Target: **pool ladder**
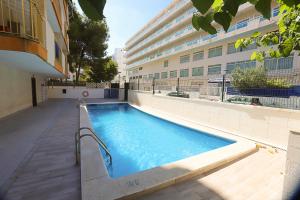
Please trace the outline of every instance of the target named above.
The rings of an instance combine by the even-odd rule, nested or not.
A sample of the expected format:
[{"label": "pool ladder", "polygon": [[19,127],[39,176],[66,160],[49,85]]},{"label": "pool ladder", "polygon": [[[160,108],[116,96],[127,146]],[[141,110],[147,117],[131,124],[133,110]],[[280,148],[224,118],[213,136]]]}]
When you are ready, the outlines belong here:
[{"label": "pool ladder", "polygon": [[[109,157],[109,163],[111,166],[112,162],[112,157],[107,147],[103,141],[99,138],[91,128],[87,127],[82,127],[77,130],[79,131],[75,133],[75,148],[76,160],[76,164],[79,164],[80,162],[80,139],[87,136],[92,137],[105,152]],[[81,130],[89,130],[91,134],[80,134]]]}]

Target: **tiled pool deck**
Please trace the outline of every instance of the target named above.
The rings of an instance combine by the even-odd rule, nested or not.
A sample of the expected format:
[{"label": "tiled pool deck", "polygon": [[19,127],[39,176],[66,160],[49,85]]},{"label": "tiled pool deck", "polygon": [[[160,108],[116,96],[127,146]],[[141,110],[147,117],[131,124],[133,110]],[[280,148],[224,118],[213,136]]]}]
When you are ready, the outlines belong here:
[{"label": "tiled pool deck", "polygon": [[0,171],[6,174],[4,176],[11,178],[5,180],[5,184],[2,188],[6,193],[3,198],[9,200],[55,200],[65,199],[74,200],[80,199],[81,188],[80,185],[80,168],[75,165],[74,146],[74,134],[78,126],[78,119],[79,115],[76,101],[70,100],[51,100],[35,108],[22,111],[0,121],[1,127],[0,139],[1,153],[1,160]]},{"label": "tiled pool deck", "polygon": [[[81,198],[80,178],[80,169],[74,165],[74,133],[78,127],[79,117],[79,112],[76,106],[76,101],[68,100],[52,100],[36,109],[29,109],[0,120],[1,129],[0,134],[0,157],[1,161],[0,168],[0,184],[3,190],[3,182],[8,192],[4,199],[12,200],[59,199],[72,199],[76,200]],[[285,152],[271,153],[268,150],[262,149],[257,152],[226,167],[209,172],[202,176],[164,189],[141,198],[139,199],[185,199],[189,200],[198,199],[281,199],[285,158]],[[4,196],[0,196],[1,200]]]}]

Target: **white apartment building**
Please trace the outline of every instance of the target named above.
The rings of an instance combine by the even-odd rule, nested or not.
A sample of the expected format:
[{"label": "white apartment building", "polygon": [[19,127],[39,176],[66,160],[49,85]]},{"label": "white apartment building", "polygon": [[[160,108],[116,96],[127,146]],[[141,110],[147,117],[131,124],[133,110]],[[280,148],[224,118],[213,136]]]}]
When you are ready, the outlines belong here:
[{"label": "white apartment building", "polygon": [[127,42],[125,47],[126,53],[125,55],[126,59],[127,69],[130,79],[167,79],[178,78],[200,79],[200,85],[206,86],[210,79],[215,79],[225,73],[230,74],[234,68],[239,67],[243,68],[263,65],[270,71],[274,71],[284,73],[291,73],[299,68],[300,58],[295,54],[287,58],[266,58],[263,64],[249,60],[253,51],[257,50],[257,45],[252,45],[245,49],[235,49],[234,44],[238,38],[250,36],[254,31],[267,32],[276,30],[279,10],[274,1],[272,4],[272,16],[270,20],[265,19],[255,10],[254,6],[248,3],[241,6],[227,33],[222,28],[219,24],[214,24],[218,31],[216,35],[211,35],[201,30],[198,32],[191,25],[193,13],[197,10],[193,6],[191,0],[175,0],[166,8],[147,24]]},{"label": "white apartment building", "polygon": [[125,62],[124,57],[124,50],[120,48],[116,48],[114,53],[112,57],[112,58],[118,65],[118,73],[114,79],[115,82],[125,82],[126,80],[127,75]]}]

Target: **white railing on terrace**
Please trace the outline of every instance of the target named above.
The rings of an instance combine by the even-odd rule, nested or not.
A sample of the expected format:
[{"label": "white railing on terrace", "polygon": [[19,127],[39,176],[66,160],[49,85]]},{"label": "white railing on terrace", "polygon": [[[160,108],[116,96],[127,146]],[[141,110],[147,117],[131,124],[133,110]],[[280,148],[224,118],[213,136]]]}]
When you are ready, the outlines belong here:
[{"label": "white railing on terrace", "polygon": [[0,33],[12,34],[21,37],[34,40],[41,43],[45,48],[45,25],[43,13],[43,3],[37,0],[0,0]]},{"label": "white railing on terrace", "polygon": [[130,47],[131,46],[138,40],[141,38],[151,30],[166,19],[175,12],[183,7],[188,3],[190,3],[190,0],[182,0],[175,5],[175,6],[162,16],[149,26],[142,31],[143,32],[138,33],[129,40],[126,44],[126,46]]},{"label": "white railing on terrace", "polygon": [[154,51],[160,48],[161,47],[171,43],[172,42],[188,35],[196,31],[194,29],[192,25],[193,24],[191,24],[179,30],[169,36],[168,36],[152,45],[141,51],[135,54],[126,60],[129,62],[152,51]]},{"label": "white railing on terrace", "polygon": [[[194,7],[193,7],[189,9],[181,15],[169,23],[165,25],[165,26],[154,33],[138,43],[138,44],[133,47],[126,52],[125,56],[127,57],[131,54],[139,49],[149,43],[153,40],[157,38],[161,35],[168,31],[169,29],[174,28],[174,27],[179,25],[179,22],[185,21],[191,19],[193,15],[193,13],[197,11]],[[247,3],[245,4],[244,4],[239,8],[239,12],[243,11],[245,9],[250,7],[252,5],[248,3]]]},{"label": "white railing on terrace", "polygon": [[248,20],[247,23],[243,22],[244,23],[238,23],[230,27],[228,32],[227,33],[219,30],[217,34],[212,35],[208,35],[196,38],[190,41],[187,41],[181,44],[161,52],[158,52],[155,54],[150,55],[143,59],[128,65],[127,64],[127,69],[130,68],[152,61],[157,60],[170,55],[173,54],[185,51],[189,49],[208,44],[217,40],[226,38],[230,37],[234,35],[240,34],[244,32],[253,30],[258,28],[264,26],[276,23],[277,19],[277,17],[275,17],[271,18],[271,21],[265,20],[260,16],[256,16],[258,17],[252,17],[254,18]]},{"label": "white railing on terrace", "polygon": [[139,43],[128,51],[127,50],[126,56],[128,56],[133,53],[140,48],[146,45],[153,40],[159,37],[163,34],[167,32],[169,30],[180,24],[183,20],[188,20],[192,18],[194,12],[196,12],[196,9],[193,7],[189,9],[181,15],[173,20],[162,28],[157,31]]},{"label": "white railing on terrace", "polygon": [[[157,38],[161,35],[168,31],[169,29],[173,28],[178,25],[180,24],[178,23],[184,21],[182,20],[187,20],[191,18],[194,12],[198,11],[192,6],[193,7],[189,9],[181,15],[176,18],[169,23],[146,38],[138,43],[138,44],[128,50],[125,55],[126,57],[128,56],[143,46],[144,46],[150,42],[151,41]],[[243,4],[239,9],[239,12],[245,9],[250,7],[252,5],[249,3],[245,3],[247,4]],[[166,16],[170,16],[172,14],[171,12]],[[179,7],[181,8],[180,6],[176,6],[179,8]],[[186,4],[185,2],[184,7]]]}]

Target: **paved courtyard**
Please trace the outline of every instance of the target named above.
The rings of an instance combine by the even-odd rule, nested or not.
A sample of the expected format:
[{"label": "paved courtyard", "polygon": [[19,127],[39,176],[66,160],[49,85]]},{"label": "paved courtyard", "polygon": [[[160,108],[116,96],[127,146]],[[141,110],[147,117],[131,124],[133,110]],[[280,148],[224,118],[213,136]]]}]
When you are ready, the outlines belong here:
[{"label": "paved courtyard", "polygon": [[275,153],[266,149],[260,149],[259,151],[246,157],[223,168],[217,169],[202,176],[199,176],[191,180],[172,186],[139,199],[140,200],[159,200],[157,199],[172,200],[221,200],[225,199],[232,200],[278,200],[282,199],[282,194],[285,164],[286,152],[282,151]]},{"label": "paved courtyard", "polygon": [[80,185],[80,168],[75,165],[74,146],[74,134],[78,126],[79,113],[76,101],[72,100],[51,100],[33,109],[28,109],[1,120],[0,144],[1,150],[0,156],[1,160],[0,171],[2,195],[2,199],[13,200],[61,200],[65,199],[74,200],[80,199],[81,194]]},{"label": "paved courtyard", "polygon": [[[46,103],[42,104],[37,108],[24,110],[8,117],[0,120],[0,159],[1,157],[0,170],[0,200],[75,200],[80,199],[81,195],[80,180],[80,168],[75,165],[74,146],[74,134],[78,127],[79,119],[79,113],[76,100],[50,100]],[[284,169],[286,153],[282,151],[275,152],[268,149],[260,149],[259,151],[227,166],[185,182],[170,187],[146,196],[139,199],[146,200],[158,200],[163,199],[170,200],[233,199],[247,199],[251,200],[262,199],[281,199]]]}]

